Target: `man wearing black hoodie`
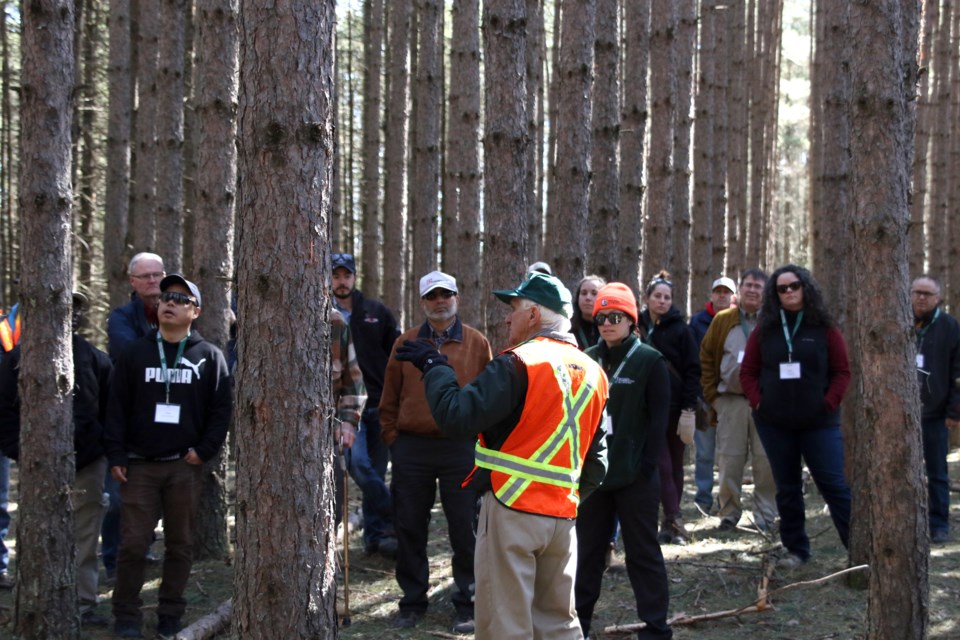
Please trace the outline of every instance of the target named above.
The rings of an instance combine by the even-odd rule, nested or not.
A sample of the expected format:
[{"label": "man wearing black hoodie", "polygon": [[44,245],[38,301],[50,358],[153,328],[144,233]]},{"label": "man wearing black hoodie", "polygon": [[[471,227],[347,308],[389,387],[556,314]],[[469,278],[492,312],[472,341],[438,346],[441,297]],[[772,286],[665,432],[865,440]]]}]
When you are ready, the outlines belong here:
[{"label": "man wearing black hoodie", "polygon": [[917,347],[917,371],[921,391],[923,448],[928,480],[928,493],[931,542],[946,543],[949,538],[949,484],[947,460],[949,441],[948,427],[956,427],[960,418],[960,390],[957,385],[960,378],[960,326],[955,319],[940,308],[941,287],[937,279],[926,274],[913,281],[911,288],[911,302],[915,320],[915,336]]},{"label": "man wearing black hoodie", "polygon": [[157,631],[161,637],[173,637],[180,629],[186,602],[183,596],[192,565],[192,531],[200,493],[202,464],[215,456],[224,442],[233,406],[227,364],[222,352],[190,328],[201,311],[201,295],[195,284],[174,273],[161,280],[158,314],[159,332],[131,343],[116,362],[106,424],[105,445],[112,476],[121,484],[122,532],[113,602],[116,635],[127,638],[142,638],[141,590],[144,582],[144,556],[162,508],[165,546],[162,579],[158,592]]},{"label": "man wearing black hoodie", "polygon": [[[107,464],[102,443],[103,429],[112,365],[107,354],[94,347],[77,333],[87,299],[81,293],[73,293],[73,354],[74,376],[73,415],[76,474],[72,489],[75,539],[77,551],[77,595],[82,625],[107,625],[108,619],[97,614],[98,576],[97,546],[104,509],[102,495]],[[16,346],[0,363],[0,449],[8,458],[19,460],[20,412],[20,400],[18,390],[20,347]]]}]

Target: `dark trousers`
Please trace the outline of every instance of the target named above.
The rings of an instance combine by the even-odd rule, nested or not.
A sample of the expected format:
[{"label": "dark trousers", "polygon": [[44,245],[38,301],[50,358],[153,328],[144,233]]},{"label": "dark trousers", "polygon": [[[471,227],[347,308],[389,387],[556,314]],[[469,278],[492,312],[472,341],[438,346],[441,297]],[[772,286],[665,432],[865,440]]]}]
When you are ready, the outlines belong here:
[{"label": "dark trousers", "polygon": [[680,410],[671,409],[669,416],[665,444],[661,450],[659,460],[660,488],[660,497],[663,508],[665,520],[672,520],[680,517],[681,510],[680,503],[683,493],[683,482],[684,476],[683,459],[685,446],[677,434]]},{"label": "dark trousers", "polygon": [[672,638],[672,632],[667,623],[669,592],[664,561],[657,539],[657,521],[660,492],[660,480],[656,470],[651,470],[648,477],[639,479],[632,484],[615,490],[596,490],[580,505],[576,524],[578,543],[578,561],[575,590],[577,612],[584,635],[589,635],[594,609],[600,595],[605,564],[605,556],[615,519],[619,517],[621,533],[626,557],[626,568],[636,601],[637,615],[648,626],[638,633],[638,638]]},{"label": "dark trousers", "polygon": [[803,495],[802,462],[806,463],[819,491],[827,504],[835,527],[844,546],[848,545],[851,493],[844,474],[844,455],[842,434],[839,426],[802,430],[783,429],[763,422],[754,411],[754,419],[761,441],[769,459],[776,486],[776,500],[780,518],[780,538],[785,548],[805,560],[811,556],[809,539],[805,530],[805,505]]},{"label": "dark trousers", "polygon": [[398,543],[396,577],[403,594],[399,604],[401,611],[424,612],[428,607],[429,563],[427,551],[429,525],[438,485],[441,503],[447,520],[449,539],[453,551],[452,568],[455,585],[452,601],[458,613],[473,613],[472,591],[474,582],[475,518],[477,499],[476,491],[460,486],[473,467],[474,445],[472,441],[422,437],[401,432],[392,447],[392,479],[393,517]]},{"label": "dark trousers", "polygon": [[949,447],[949,435],[944,418],[922,420],[922,442],[928,483],[929,524],[931,534],[935,532],[949,532],[949,481],[947,459]]},{"label": "dark trousers", "polygon": [[385,477],[388,459],[388,450],[381,440],[381,428],[379,418],[379,409],[375,406],[364,410],[356,441],[348,453],[348,472],[362,491],[363,526],[363,541],[368,550],[375,550],[382,539],[392,534],[391,511],[391,497],[385,482]]},{"label": "dark trousers", "polygon": [[138,625],[142,623],[142,599],[140,595],[144,580],[145,554],[153,539],[154,527],[163,512],[164,552],[161,582],[158,595],[157,616],[182,617],[187,603],[183,596],[192,567],[192,533],[200,494],[202,466],[188,464],[182,460],[172,462],[134,463],[128,467],[127,482],[120,486],[121,502],[121,539],[117,567],[117,579],[113,594],[113,614],[117,621],[130,622]]}]

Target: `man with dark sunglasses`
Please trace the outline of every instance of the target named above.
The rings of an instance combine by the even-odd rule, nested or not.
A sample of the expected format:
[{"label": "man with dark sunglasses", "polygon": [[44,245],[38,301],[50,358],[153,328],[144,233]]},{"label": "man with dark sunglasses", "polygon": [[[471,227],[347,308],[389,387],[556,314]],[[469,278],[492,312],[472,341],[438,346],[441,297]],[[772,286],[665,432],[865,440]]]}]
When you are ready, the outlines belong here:
[{"label": "man with dark sunglasses", "polygon": [[[443,435],[430,413],[420,371],[413,364],[391,358],[388,362],[380,408],[384,442],[391,447],[393,464],[391,489],[398,542],[396,577],[403,592],[395,625],[399,628],[414,627],[428,607],[429,567],[427,552],[428,526],[438,484],[453,551],[452,570],[455,585],[452,600],[456,612],[453,629],[457,633],[473,633],[473,589],[475,540],[473,525],[476,508],[476,492],[461,485],[473,469],[474,437],[449,438]],[[492,356],[489,342],[480,332],[462,323],[458,315],[459,291],[454,277],[436,270],[420,279],[420,305],[426,317],[424,324],[407,331],[396,340],[396,348],[406,340],[422,339],[429,342],[439,357],[451,365],[460,384],[466,384],[482,371]]]},{"label": "man with dark sunglasses", "polygon": [[104,444],[112,476],[121,486],[122,532],[113,602],[116,635],[127,638],[142,638],[143,604],[140,594],[144,583],[144,557],[162,508],[165,548],[162,579],[158,592],[157,635],[172,638],[180,629],[186,602],[183,596],[192,565],[192,534],[201,488],[202,463],[214,457],[223,445],[232,411],[231,388],[227,364],[222,352],[190,328],[202,310],[202,299],[197,285],[174,273],[162,279],[159,286],[158,331],[130,344],[120,355],[115,365],[105,428]]},{"label": "man with dark sunglasses", "polygon": [[348,472],[362,491],[363,527],[363,540],[366,554],[377,553],[391,559],[396,556],[397,541],[393,531],[390,494],[385,481],[388,458],[388,450],[381,440],[379,406],[386,366],[394,343],[400,331],[393,313],[380,301],[367,297],[356,287],[357,276],[355,258],[351,253],[336,253],[331,256],[332,286],[335,308],[347,323],[367,392],[367,401],[364,407],[355,440],[347,453]]}]

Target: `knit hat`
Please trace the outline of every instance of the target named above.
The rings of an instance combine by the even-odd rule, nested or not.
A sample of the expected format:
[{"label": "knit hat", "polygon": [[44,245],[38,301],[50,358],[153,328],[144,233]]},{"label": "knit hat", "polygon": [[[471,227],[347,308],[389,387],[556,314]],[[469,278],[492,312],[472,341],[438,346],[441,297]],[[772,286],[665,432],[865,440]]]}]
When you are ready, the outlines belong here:
[{"label": "knit hat", "polygon": [[638,309],[635,295],[627,285],[617,282],[613,282],[603,286],[598,292],[594,303],[593,314],[595,316],[602,311],[621,311],[631,318],[634,323],[638,323]]}]

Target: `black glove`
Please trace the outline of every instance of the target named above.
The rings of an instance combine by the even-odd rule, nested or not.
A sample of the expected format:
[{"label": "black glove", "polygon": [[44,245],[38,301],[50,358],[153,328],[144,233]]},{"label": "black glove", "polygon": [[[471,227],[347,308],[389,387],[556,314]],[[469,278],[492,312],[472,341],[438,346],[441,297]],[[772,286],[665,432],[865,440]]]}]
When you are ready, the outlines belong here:
[{"label": "black glove", "polygon": [[424,374],[434,367],[439,366],[450,366],[445,355],[441,354],[433,345],[424,340],[405,340],[403,344],[397,348],[395,358],[399,361],[409,361],[416,367],[421,370]]}]

